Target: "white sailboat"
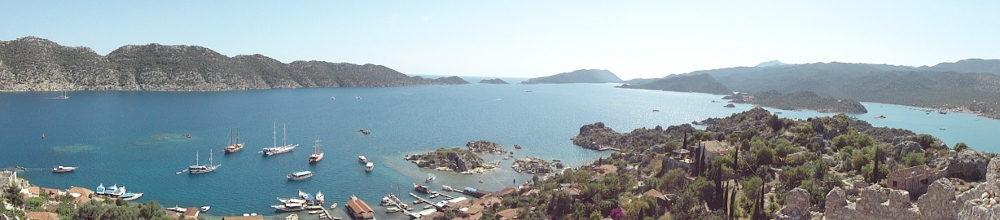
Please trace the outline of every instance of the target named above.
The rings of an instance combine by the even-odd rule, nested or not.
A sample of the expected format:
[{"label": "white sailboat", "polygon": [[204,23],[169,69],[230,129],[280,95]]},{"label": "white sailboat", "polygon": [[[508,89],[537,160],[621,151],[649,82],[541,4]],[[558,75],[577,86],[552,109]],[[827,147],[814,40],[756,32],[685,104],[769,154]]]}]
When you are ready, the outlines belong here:
[{"label": "white sailboat", "polygon": [[55,98],[58,99],[68,99],[69,97],[66,92],[66,90],[63,90],[62,95],[61,95]]},{"label": "white sailboat", "polygon": [[202,165],[200,164],[199,155],[200,154],[196,153],[196,164],[188,167],[187,171],[192,174],[196,174],[207,173],[212,172],[222,165],[221,164],[217,165],[214,164],[214,157],[210,150],[210,165],[208,166]]},{"label": "white sailboat", "polygon": [[244,146],[245,144],[240,141],[240,134],[238,129],[236,129],[234,134],[233,128],[232,130],[231,128],[228,140],[228,144],[225,149],[226,154],[227,153],[232,153],[240,151]]},{"label": "white sailboat", "polygon": [[276,123],[274,127],[273,138],[273,142],[274,147],[269,148],[265,148],[260,152],[266,156],[269,156],[277,154],[289,152],[298,146],[298,144],[286,144],[287,138],[287,130],[283,124],[283,146],[276,146]]}]

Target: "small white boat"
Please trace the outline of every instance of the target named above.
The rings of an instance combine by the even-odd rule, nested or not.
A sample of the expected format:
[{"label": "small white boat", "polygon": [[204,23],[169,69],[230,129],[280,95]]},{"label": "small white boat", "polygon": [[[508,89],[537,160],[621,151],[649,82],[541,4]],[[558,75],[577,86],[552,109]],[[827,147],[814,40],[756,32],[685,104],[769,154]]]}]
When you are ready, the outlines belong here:
[{"label": "small white boat", "polygon": [[277,198],[277,200],[284,204],[293,203],[303,203],[307,202],[306,200],[294,198],[280,198],[281,197]]},{"label": "small white boat", "polygon": [[135,200],[141,197],[145,193],[126,193],[122,195],[121,198],[126,201],[130,201]]},{"label": "small white boat", "polygon": [[173,211],[175,212],[182,213],[186,211],[186,208],[182,208],[178,206],[175,205],[175,207],[167,208],[167,210]]},{"label": "small white boat", "polygon": [[287,203],[289,204],[273,205],[271,207],[276,209],[277,211],[292,212],[305,210],[303,204],[299,203]]},{"label": "small white boat", "polygon": [[68,99],[69,97],[66,92],[67,91],[63,90],[62,95],[61,95],[55,98],[58,99]]},{"label": "small white boat", "polygon": [[78,168],[79,167],[65,166],[58,166],[52,168],[52,172],[56,173],[71,172]]},{"label": "small white boat", "polygon": [[102,182],[96,189],[95,192],[95,194],[100,195],[104,195],[106,190],[105,185],[104,187]]},{"label": "small white boat", "polygon": [[203,212],[207,212],[212,208],[209,206],[202,206],[201,208],[200,206],[200,211]]},{"label": "small white boat", "polygon": [[374,163],[370,162],[369,161],[366,165],[366,172],[370,172],[373,171],[374,165]]},{"label": "small white boat", "polygon": [[359,158],[359,162],[363,163],[367,163],[368,161],[368,160],[365,156],[361,155],[359,155],[358,158]]},{"label": "small white boat", "polygon": [[386,213],[393,213],[401,211],[399,208],[395,207],[389,207],[386,209]]},{"label": "small white boat", "polygon": [[287,178],[291,180],[299,180],[306,179],[313,176],[313,173],[310,171],[299,171],[291,174],[287,175]]},{"label": "small white boat", "polygon": [[338,205],[338,203],[333,203],[330,207],[330,209],[335,209]]},{"label": "small white boat", "polygon": [[321,204],[325,202],[325,196],[321,193],[323,192],[317,192],[317,194],[315,196],[317,202]]}]

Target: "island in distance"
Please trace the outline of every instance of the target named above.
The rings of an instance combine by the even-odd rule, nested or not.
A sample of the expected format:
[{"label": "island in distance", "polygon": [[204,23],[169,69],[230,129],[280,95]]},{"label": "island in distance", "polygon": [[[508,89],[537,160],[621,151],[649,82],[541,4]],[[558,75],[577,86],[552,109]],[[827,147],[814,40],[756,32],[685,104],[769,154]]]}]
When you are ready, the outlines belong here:
[{"label": "island in distance", "polygon": [[39,37],[23,37],[12,41],[0,41],[0,91],[112,90],[147,91],[212,91],[313,87],[378,87],[446,84],[470,84],[465,80],[455,76],[432,79],[415,76],[411,77],[385,66],[372,64],[333,63],[322,61],[295,61],[287,64],[260,54],[229,57],[207,48],[198,46],[149,44],[123,46],[103,56],[86,47],[67,47]]},{"label": "island in distance", "polygon": [[583,69],[570,72],[560,73],[555,75],[535,78],[532,78],[521,82],[520,84],[552,84],[575,83],[615,83],[622,82],[621,79],[609,70],[589,69]]},{"label": "island in distance", "polygon": [[509,84],[509,83],[499,78],[496,78],[492,79],[484,79],[479,82],[479,83],[486,84]]}]

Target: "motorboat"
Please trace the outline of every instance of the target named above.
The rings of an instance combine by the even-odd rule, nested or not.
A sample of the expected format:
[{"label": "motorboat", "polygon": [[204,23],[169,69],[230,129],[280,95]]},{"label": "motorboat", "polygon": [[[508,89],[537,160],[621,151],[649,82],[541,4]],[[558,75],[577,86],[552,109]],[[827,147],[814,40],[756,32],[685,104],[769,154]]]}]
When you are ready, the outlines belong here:
[{"label": "motorboat", "polygon": [[361,155],[359,155],[358,158],[359,158],[359,162],[363,163],[367,163],[368,161],[368,160],[365,156]]},{"label": "motorboat", "polygon": [[200,206],[200,211],[203,212],[207,212],[212,208],[209,206],[202,206],[201,208]]},{"label": "motorboat", "polygon": [[145,193],[123,193],[125,194],[121,195],[121,198],[126,201],[130,201],[135,200],[141,197]]},{"label": "motorboat", "polygon": [[295,198],[277,198],[277,200],[284,204],[291,203],[303,203],[307,202],[306,200]]},{"label": "motorboat", "polygon": [[398,207],[389,207],[386,209],[386,213],[393,213],[401,211]]},{"label": "motorboat", "polygon": [[186,210],[186,208],[182,208],[178,206],[175,205],[175,207],[167,208],[167,210],[168,210],[180,213],[184,213]]},{"label": "motorboat", "polygon": [[374,167],[374,163],[370,162],[369,161],[366,165],[366,169],[365,167],[366,172],[369,172],[373,171]]},{"label": "motorboat", "polygon": [[100,195],[104,195],[106,190],[105,185],[104,187],[102,182],[96,189],[95,192],[95,194]]},{"label": "motorboat", "polygon": [[303,203],[285,203],[287,204],[273,205],[271,207],[276,209],[277,211],[292,212],[305,210]]},{"label": "motorboat", "polygon": [[52,168],[52,172],[56,173],[71,172],[78,168],[79,167],[65,166],[58,166]]},{"label": "motorboat", "polygon": [[418,192],[425,193],[429,193],[430,191],[429,187],[423,185],[417,184],[414,183],[414,189]]},{"label": "motorboat", "polygon": [[313,173],[310,171],[299,171],[291,174],[287,175],[287,178],[291,180],[299,180],[306,179],[313,176]]}]

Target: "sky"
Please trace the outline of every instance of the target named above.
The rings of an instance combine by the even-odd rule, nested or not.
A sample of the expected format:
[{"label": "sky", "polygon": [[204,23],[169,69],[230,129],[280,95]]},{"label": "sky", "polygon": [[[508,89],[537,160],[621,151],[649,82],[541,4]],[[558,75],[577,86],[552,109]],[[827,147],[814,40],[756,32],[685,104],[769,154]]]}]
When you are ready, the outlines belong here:
[{"label": "sky", "polygon": [[608,69],[623,79],[660,77],[702,70],[754,65],[773,60],[789,63],[843,62],[922,66],[971,58],[1000,59],[1000,1],[183,1],[6,1],[0,8],[0,40],[6,41],[28,36],[45,38],[65,46],[86,46],[103,56],[124,45],[162,44],[203,46],[227,56],[261,54],[286,63],[298,60],[382,64],[408,75],[444,75],[512,77],[536,77],[582,69]]}]

